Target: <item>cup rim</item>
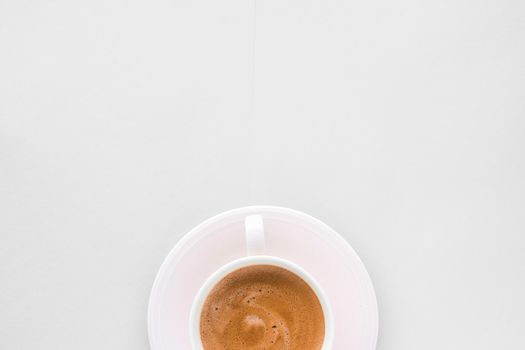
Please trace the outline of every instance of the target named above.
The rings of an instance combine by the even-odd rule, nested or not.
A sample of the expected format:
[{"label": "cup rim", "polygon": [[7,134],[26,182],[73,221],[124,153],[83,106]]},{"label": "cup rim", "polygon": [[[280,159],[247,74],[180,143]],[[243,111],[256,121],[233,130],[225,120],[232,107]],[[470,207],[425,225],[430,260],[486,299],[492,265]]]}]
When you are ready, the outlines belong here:
[{"label": "cup rim", "polygon": [[332,310],[329,302],[324,292],[317,281],[306,271],[298,265],[288,260],[274,256],[264,255],[242,257],[232,261],[224,265],[211,274],[198,291],[191,306],[189,321],[190,337],[193,350],[202,350],[203,348],[200,338],[200,316],[205,301],[208,295],[216,284],[223,278],[230,273],[238,269],[249,266],[258,265],[271,265],[284,268],[296,274],[307,283],[316,295],[321,305],[323,312],[325,324],[325,333],[321,350],[329,350],[333,347],[334,329],[334,323]]}]

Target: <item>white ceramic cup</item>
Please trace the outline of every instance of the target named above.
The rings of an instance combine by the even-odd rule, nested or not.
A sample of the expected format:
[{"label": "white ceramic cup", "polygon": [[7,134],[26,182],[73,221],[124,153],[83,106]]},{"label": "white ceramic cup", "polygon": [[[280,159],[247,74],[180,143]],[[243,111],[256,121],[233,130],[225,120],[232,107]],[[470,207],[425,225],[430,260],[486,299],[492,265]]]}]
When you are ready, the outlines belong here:
[{"label": "white ceramic cup", "polygon": [[325,334],[323,344],[321,350],[331,350],[333,345],[334,331],[334,326],[333,315],[327,297],[319,285],[309,273],[296,264],[287,260],[272,256],[264,255],[265,251],[265,239],[263,219],[260,215],[250,215],[245,218],[245,225],[247,256],[233,261],[221,267],[210,276],[199,290],[194,300],[190,314],[190,335],[193,350],[203,350],[203,347],[200,335],[200,317],[204,303],[208,295],[217,283],[230,273],[240,268],[256,265],[271,265],[281,267],[294,273],[303,279],[311,288],[315,293],[321,305],[323,311],[325,324]]}]

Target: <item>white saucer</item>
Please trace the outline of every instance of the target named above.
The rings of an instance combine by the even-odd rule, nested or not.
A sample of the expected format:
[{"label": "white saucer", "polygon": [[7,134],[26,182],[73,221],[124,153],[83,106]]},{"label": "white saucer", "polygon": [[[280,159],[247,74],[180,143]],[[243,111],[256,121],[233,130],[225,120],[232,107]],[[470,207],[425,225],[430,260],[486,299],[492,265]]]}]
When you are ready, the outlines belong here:
[{"label": "white saucer", "polygon": [[355,252],[343,238],[327,225],[308,215],[291,209],[269,206],[254,206],[232,210],[213,217],[200,224],[183,237],[171,251],[160,268],[151,291],[148,314],[148,330],[151,350],[191,350],[189,335],[189,321],[190,307],[197,292],[208,277],[222,265],[246,255],[244,236],[244,218],[251,214],[260,214],[264,220],[268,254],[284,258],[298,264],[310,273],[323,288],[332,306],[335,324],[334,350],[375,350],[378,330],[378,318],[377,303],[372,283],[363,264]]}]

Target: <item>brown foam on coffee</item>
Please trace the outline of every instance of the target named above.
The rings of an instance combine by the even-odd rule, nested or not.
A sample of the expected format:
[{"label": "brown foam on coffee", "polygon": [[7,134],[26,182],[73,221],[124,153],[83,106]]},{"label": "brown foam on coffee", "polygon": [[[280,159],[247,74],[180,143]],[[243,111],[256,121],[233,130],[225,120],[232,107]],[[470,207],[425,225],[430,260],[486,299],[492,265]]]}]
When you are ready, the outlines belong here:
[{"label": "brown foam on coffee", "polygon": [[297,275],[285,269],[269,265],[256,265],[239,269],[227,275],[213,288],[205,301],[200,318],[200,335],[205,350],[239,350],[243,349],[290,350],[320,350],[323,342],[325,327],[322,307],[314,291]]}]

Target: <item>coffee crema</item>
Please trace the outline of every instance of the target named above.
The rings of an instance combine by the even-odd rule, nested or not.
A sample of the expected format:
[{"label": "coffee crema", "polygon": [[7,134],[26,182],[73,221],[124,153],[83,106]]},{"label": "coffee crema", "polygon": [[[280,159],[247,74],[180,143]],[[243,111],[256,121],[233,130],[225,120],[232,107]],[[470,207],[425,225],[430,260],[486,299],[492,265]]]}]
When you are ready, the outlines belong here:
[{"label": "coffee crema", "polygon": [[316,294],[306,282],[293,272],[273,265],[255,265],[241,268],[230,273],[215,285],[205,301],[200,317],[200,336],[205,350],[244,350],[248,349],[283,350],[321,350],[325,334],[325,322],[322,307]]}]

